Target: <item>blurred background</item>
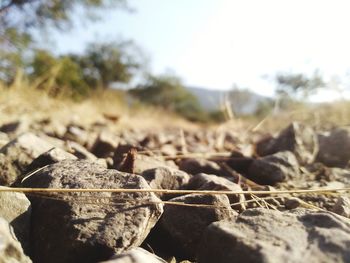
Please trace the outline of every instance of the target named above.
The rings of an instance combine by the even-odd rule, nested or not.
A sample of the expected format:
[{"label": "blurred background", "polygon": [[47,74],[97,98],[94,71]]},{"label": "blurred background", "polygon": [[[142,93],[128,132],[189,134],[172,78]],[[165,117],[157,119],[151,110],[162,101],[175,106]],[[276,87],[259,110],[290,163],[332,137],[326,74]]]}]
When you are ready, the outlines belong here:
[{"label": "blurred background", "polygon": [[[142,111],[151,117],[155,110],[199,123],[220,123],[237,118],[261,121],[268,117],[284,114],[284,118],[305,118],[316,123],[333,120],[339,124],[348,124],[348,100],[350,96],[350,38],[347,32],[350,21],[348,1],[301,1],[253,0],[243,1],[221,0],[180,0],[172,1],[150,0],[0,0],[0,109],[10,112],[28,103],[22,113],[28,111],[28,107],[35,105],[37,110],[46,111],[53,108],[56,101],[78,104],[89,102],[115,114],[133,114]],[[8,104],[15,104],[15,109]]]}]

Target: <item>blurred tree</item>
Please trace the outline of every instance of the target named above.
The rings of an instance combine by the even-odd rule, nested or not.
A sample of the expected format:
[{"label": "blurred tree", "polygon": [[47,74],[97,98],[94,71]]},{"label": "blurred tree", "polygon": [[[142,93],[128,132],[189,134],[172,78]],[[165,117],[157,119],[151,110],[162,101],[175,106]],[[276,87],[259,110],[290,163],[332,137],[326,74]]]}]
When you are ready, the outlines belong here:
[{"label": "blurred tree", "polygon": [[135,71],[141,67],[141,63],[137,61],[134,55],[132,49],[137,49],[136,45],[133,42],[129,41],[128,42],[116,43],[93,43],[89,45],[84,55],[70,55],[71,59],[77,63],[83,69],[83,78],[88,85],[92,87],[101,87],[106,88],[111,84],[117,82],[125,83],[129,82]]},{"label": "blurred tree", "polygon": [[245,89],[239,88],[237,84],[234,84],[232,89],[229,93],[229,99],[235,116],[241,115],[241,114],[245,113],[245,111],[248,105],[252,103],[252,101],[256,95],[251,92],[247,89]]},{"label": "blurred tree", "polygon": [[77,99],[81,98],[88,94],[90,88],[84,80],[82,70],[78,64],[73,61],[69,56],[63,56],[58,58],[54,57],[51,53],[45,50],[36,50],[33,60],[31,63],[31,72],[30,76],[36,84],[35,84],[39,89],[44,89],[52,96],[58,96],[63,95]]},{"label": "blurred tree", "polygon": [[149,76],[145,84],[141,85],[134,89],[129,90],[130,94],[137,98],[142,102],[154,105],[159,106],[167,110],[175,112],[188,119],[192,121],[205,121],[208,116],[204,111],[200,105],[196,97],[185,88],[181,82],[179,78],[169,75],[164,75],[160,76]]},{"label": "blurred tree", "polygon": [[1,0],[0,5],[0,79],[8,83],[13,79],[15,68],[23,66],[25,56],[24,51],[30,49],[35,39],[35,33],[39,30],[44,30],[49,28],[64,29],[68,29],[72,26],[72,22],[77,10],[84,13],[80,17],[81,19],[85,18],[97,19],[100,10],[113,7],[128,8],[127,4],[127,0]]},{"label": "blurred tree", "polygon": [[280,73],[276,75],[276,81],[278,86],[276,91],[279,95],[284,96],[295,96],[300,93],[305,99],[313,92],[320,88],[324,87],[326,84],[319,72],[317,69],[311,77],[307,77],[306,75],[299,73],[295,74],[289,73]]}]

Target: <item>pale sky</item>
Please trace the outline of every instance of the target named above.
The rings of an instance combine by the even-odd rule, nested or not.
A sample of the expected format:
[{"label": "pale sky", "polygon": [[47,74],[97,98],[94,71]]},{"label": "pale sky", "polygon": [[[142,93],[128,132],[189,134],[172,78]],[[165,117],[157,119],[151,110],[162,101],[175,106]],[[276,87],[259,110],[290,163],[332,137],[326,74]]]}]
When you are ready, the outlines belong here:
[{"label": "pale sky", "polygon": [[[243,1],[227,0],[129,0],[130,4],[137,12],[129,13],[120,10],[105,12],[100,22],[77,27],[68,33],[55,35],[57,40],[56,49],[59,53],[81,51],[86,43],[98,39],[112,40],[117,38],[132,39],[140,46],[151,59],[150,67],[152,72],[156,74],[162,73],[170,69],[180,76],[186,85],[225,90],[230,89],[234,83],[264,95],[272,95],[274,86],[271,80],[266,80],[263,76],[272,76],[277,72],[311,73],[318,68],[327,79],[336,76],[343,77],[350,72],[350,36],[349,32],[350,18],[350,1],[330,0],[247,0]],[[316,99],[321,100],[339,95],[327,92],[323,95],[319,94]]]}]

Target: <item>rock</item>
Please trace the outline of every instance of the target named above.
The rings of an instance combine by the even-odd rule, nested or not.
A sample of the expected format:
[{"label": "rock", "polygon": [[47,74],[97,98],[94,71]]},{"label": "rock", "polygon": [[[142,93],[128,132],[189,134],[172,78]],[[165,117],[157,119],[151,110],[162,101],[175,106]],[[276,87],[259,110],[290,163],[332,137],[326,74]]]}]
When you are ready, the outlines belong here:
[{"label": "rock", "polygon": [[350,159],[350,127],[345,127],[343,128],[338,128],[332,131],[328,136],[320,134],[318,138],[319,142],[319,151],[317,157],[317,161],[321,162],[328,166],[333,167],[345,167],[348,163]]},{"label": "rock", "polygon": [[333,212],[340,215],[345,217],[350,218],[350,199],[347,197],[340,196],[337,201],[333,208],[332,207],[332,212]]},{"label": "rock", "polygon": [[179,169],[193,175],[200,173],[219,175],[219,176],[224,174],[222,171],[220,166],[216,163],[215,162],[204,159],[199,159],[189,158],[191,159],[186,159],[182,160],[179,164]]},{"label": "rock", "polygon": [[43,119],[39,122],[40,126],[40,128],[39,129],[47,135],[52,137],[59,138],[63,138],[65,134],[67,131],[67,127],[60,121],[54,119],[46,118],[44,119]]},{"label": "rock", "polygon": [[82,127],[75,125],[69,125],[67,128],[66,132],[63,137],[66,140],[68,140],[76,142],[81,145],[85,145],[89,140],[89,135],[87,131]]},{"label": "rock", "polygon": [[[221,220],[228,220],[233,218],[237,213],[232,210],[230,206],[229,201],[226,195],[213,195],[190,194],[168,200],[171,202],[179,202],[187,204],[196,204],[209,205],[209,207],[200,207],[169,205],[165,205],[164,213],[160,221],[161,227],[182,250],[184,254],[190,258],[194,258],[198,244],[201,239],[202,234],[206,227],[213,222]],[[163,242],[167,242],[164,239]]]},{"label": "rock", "polygon": [[312,129],[296,122],[293,122],[276,137],[278,138],[270,139],[265,139],[257,143],[256,148],[257,154],[260,156],[264,156],[273,154],[282,151],[290,151],[294,153],[297,159],[301,164],[305,164],[313,162],[317,154],[318,150],[318,143],[316,135]]},{"label": "rock", "polygon": [[350,244],[350,226],[349,221],[344,220],[328,212],[322,212],[302,211],[295,210],[295,213],[263,209],[248,209],[230,222],[216,222],[210,225],[206,230],[204,234],[199,248],[198,257],[198,263],[209,263],[214,262],[221,263],[242,262],[253,263],[266,262],[288,262],[292,263],[305,262],[350,262],[350,252],[348,248]]},{"label": "rock", "polygon": [[299,166],[294,154],[288,151],[284,151],[286,152],[281,152],[255,160],[253,162],[249,168],[247,177],[255,182],[259,184],[275,185],[277,183],[285,181],[288,179],[294,179],[299,177]]},{"label": "rock", "polygon": [[[30,197],[32,205],[32,220],[31,239],[33,259],[36,262],[68,262],[93,262],[106,260],[116,253],[121,253],[133,247],[139,246],[143,241],[162,213],[162,205],[157,197],[152,193],[143,192],[123,193],[96,193],[67,193],[63,195],[52,194],[49,198],[37,197]],[[83,160],[65,160],[58,163],[48,166],[34,174],[24,181],[23,186],[34,188],[107,188],[125,189],[129,188],[144,189],[150,188],[147,182],[140,176],[123,173],[113,170],[108,170],[98,164]]]},{"label": "rock", "polygon": [[[217,175],[210,175],[202,173],[196,175],[191,178],[185,188],[189,190],[214,190],[218,191],[222,190],[227,191],[227,190],[232,191],[242,191],[242,188],[237,184],[230,181],[225,178],[216,176]],[[230,203],[235,203],[242,202],[245,200],[244,195],[228,195],[228,197],[230,201]],[[242,205],[236,205],[235,208],[239,210],[243,210],[245,208],[244,204]]]},{"label": "rock", "polygon": [[160,151],[162,155],[167,156],[176,156],[178,152],[176,147],[174,145],[170,144],[165,144],[160,147]]},{"label": "rock", "polygon": [[249,169],[249,168],[254,160],[253,158],[245,157],[231,157],[230,159],[226,161],[227,165],[233,169],[234,170],[241,174],[247,174]]},{"label": "rock", "polygon": [[8,222],[4,219],[0,217],[0,262],[7,263],[28,263],[32,262],[24,253],[20,243],[18,241],[14,235],[11,227]]},{"label": "rock", "polygon": [[6,123],[0,126],[0,132],[3,132],[9,134],[17,134],[22,133],[27,130],[28,130],[29,126],[29,122],[27,120],[23,119],[19,120]]},{"label": "rock", "polygon": [[[160,167],[148,170],[147,170],[142,173],[142,177],[144,177],[149,184],[151,188],[156,189],[165,189],[176,190],[181,188],[188,183],[190,179],[190,175],[182,171],[168,167]],[[158,194],[164,199],[169,199],[169,195]]]},{"label": "rock", "polygon": [[77,159],[77,157],[59,148],[53,148],[48,151],[42,154],[35,159],[33,161],[27,168],[27,172],[33,171],[39,168],[55,163],[68,159],[73,160]]},{"label": "rock", "polygon": [[53,146],[32,133],[26,133],[21,135],[4,146],[0,150],[0,185],[4,185],[8,186],[15,182],[22,173],[26,171],[28,165],[36,158],[43,153],[53,148]]},{"label": "rock", "polygon": [[288,198],[285,202],[285,208],[290,210],[293,209],[294,209],[300,206],[301,205],[301,201],[300,199],[295,197],[290,197],[292,198]]},{"label": "rock", "polygon": [[7,144],[10,140],[7,134],[6,133],[0,132],[0,148]]},{"label": "rock", "polygon": [[139,247],[130,250],[119,255],[114,256],[113,258],[107,261],[99,262],[102,263],[166,263],[166,261],[147,251]]},{"label": "rock", "polygon": [[[26,196],[22,193],[12,192],[0,192],[0,217],[4,219],[11,224],[14,230],[16,237],[18,238],[26,252],[29,251],[29,233],[30,229],[31,209],[31,205],[29,201]],[[0,187],[0,189],[3,188],[5,187]]]},{"label": "rock", "polygon": [[93,161],[97,160],[97,157],[93,154],[88,151],[85,147],[75,142],[71,141],[67,141],[66,144],[66,151],[74,155],[79,159],[83,159]]},{"label": "rock", "polygon": [[115,136],[111,133],[106,131],[102,131],[98,136],[92,147],[91,152],[96,156],[100,158],[103,158],[112,157],[115,149],[116,149],[119,143],[119,138]]}]

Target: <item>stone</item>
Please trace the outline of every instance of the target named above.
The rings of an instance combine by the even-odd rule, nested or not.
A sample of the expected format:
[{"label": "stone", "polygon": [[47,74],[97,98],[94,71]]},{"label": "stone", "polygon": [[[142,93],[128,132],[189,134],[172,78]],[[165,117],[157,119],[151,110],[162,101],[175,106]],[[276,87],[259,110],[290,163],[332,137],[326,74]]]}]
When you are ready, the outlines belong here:
[{"label": "stone", "polygon": [[243,262],[251,263],[270,262],[288,262],[292,263],[305,262],[350,262],[350,252],[348,248],[350,244],[350,224],[348,220],[344,220],[338,216],[328,212],[319,212],[297,209],[292,212],[282,212],[274,210],[263,209],[259,209],[249,209],[245,211],[236,218],[230,222],[216,222],[211,224],[204,233],[198,252],[198,263],[210,263],[215,262],[220,263]]},{"label": "stone", "polygon": [[[146,170],[142,173],[142,177],[144,177],[149,184],[152,189],[164,189],[177,190],[183,187],[188,183],[190,179],[190,175],[182,171],[173,168],[167,167],[160,167],[152,169]],[[157,195],[162,197],[162,199],[169,199],[169,195],[157,194]]]},{"label": "stone", "polygon": [[0,262],[5,263],[30,263],[32,262],[29,257],[25,255],[21,246],[13,232],[12,228],[6,220],[0,217]]},{"label": "stone", "polygon": [[185,159],[180,162],[179,165],[179,169],[193,175],[200,173],[212,174],[217,175],[222,175],[224,174],[220,166],[216,163],[215,162],[204,159],[194,158],[188,158],[190,159]]},{"label": "stone", "polygon": [[[32,224],[31,235],[32,257],[35,262],[68,262],[94,262],[106,260],[115,254],[121,253],[133,247],[139,246],[147,236],[151,228],[155,225],[162,213],[163,209],[161,202],[153,193],[147,192],[116,193],[106,192],[100,192],[80,193],[73,193],[57,194],[53,193],[46,198],[42,196],[30,196],[32,207]],[[99,188],[106,189],[110,188],[117,189],[149,189],[149,185],[141,176],[119,172],[85,160],[65,160],[48,166],[27,178],[23,183],[23,187],[40,188]]]},{"label": "stone", "polygon": [[112,157],[114,152],[117,147],[119,143],[119,138],[113,134],[107,131],[102,131],[98,136],[95,141],[92,147],[91,152],[96,156],[100,158],[103,158]]},{"label": "stone", "polygon": [[[225,178],[214,175],[210,175],[202,173],[201,173],[192,177],[189,181],[185,188],[185,189],[192,190],[214,190],[218,191],[222,190],[227,191],[242,191],[242,188],[237,184],[232,182]],[[230,203],[234,203],[244,202],[245,198],[244,199],[244,195],[227,195],[230,201]],[[239,210],[243,210],[245,208],[244,203],[241,204],[243,205],[236,205],[235,208]]]},{"label": "stone", "polygon": [[[214,195],[190,194],[170,199],[169,202],[178,202],[186,204],[195,204],[204,205],[204,207],[183,206],[173,205],[165,205],[164,213],[160,221],[161,227],[170,237],[183,251],[183,253],[190,258],[194,259],[198,244],[201,239],[202,234],[206,227],[213,222],[221,220],[228,220],[233,218],[237,213],[232,210],[230,206],[229,201],[226,195]],[[163,242],[167,242],[164,239]]]},{"label": "stone", "polygon": [[77,157],[72,154],[65,151],[59,148],[53,148],[48,151],[42,154],[35,159],[33,161],[27,168],[27,172],[33,171],[39,168],[55,163],[68,159],[73,160],[77,159]]},{"label": "stone", "polygon": [[4,124],[0,126],[0,132],[3,132],[9,134],[18,134],[22,133],[27,130],[28,130],[29,126],[29,124],[28,120],[22,118],[22,119],[14,121],[9,122]]},{"label": "stone", "polygon": [[[29,251],[29,235],[31,219],[31,206],[30,202],[26,196],[22,193],[14,192],[0,192],[0,217],[6,220],[13,228],[15,234],[21,243],[26,252]],[[0,186],[0,189],[5,187]]]},{"label": "stone", "polygon": [[112,259],[105,261],[99,263],[166,263],[166,261],[147,251],[139,247],[130,250],[121,254],[114,256]]},{"label": "stone", "polygon": [[161,146],[160,149],[161,154],[165,156],[176,156],[178,152],[177,148],[173,145],[171,144],[165,144]]},{"label": "stone", "polygon": [[94,161],[98,159],[95,155],[91,153],[83,146],[75,142],[71,141],[67,141],[65,144],[67,152],[68,152],[74,155],[79,159],[83,159],[87,160]]},{"label": "stone", "polygon": [[67,140],[73,141],[81,145],[85,145],[89,140],[89,135],[87,131],[84,128],[77,125],[69,125],[67,128],[66,132],[63,137],[66,141]]},{"label": "stone", "polygon": [[318,143],[317,136],[314,131],[310,128],[296,122],[292,122],[288,127],[281,131],[277,137],[272,139],[267,138],[256,144],[256,151],[259,156],[264,156],[273,154],[282,151],[290,151],[294,153],[298,161],[302,164],[306,164],[311,163],[314,161],[318,151]]},{"label": "stone", "polygon": [[0,148],[7,144],[10,140],[7,134],[6,133],[0,132]]},{"label": "stone", "polygon": [[263,157],[259,159],[254,160],[249,168],[247,177],[255,182],[259,184],[266,185],[274,185],[280,182],[286,181],[288,179],[294,179],[300,177],[299,169],[299,165],[294,155],[288,151],[283,152],[279,152],[275,154]]},{"label": "stone", "polygon": [[290,210],[293,209],[294,209],[300,206],[302,200],[299,200],[301,199],[294,197],[290,197],[292,198],[287,198],[287,200],[285,200],[285,208]]},{"label": "stone", "polygon": [[344,196],[340,196],[337,200],[335,205],[334,206],[331,211],[335,213],[345,217],[350,218],[350,200],[349,198]]},{"label": "stone", "polygon": [[319,149],[317,157],[317,161],[321,162],[328,166],[333,167],[345,167],[348,163],[350,159],[350,127],[341,127],[343,128],[338,128],[334,130],[328,135],[324,135],[320,134],[318,137],[319,143]]},{"label": "stone", "polygon": [[32,133],[26,133],[21,135],[15,139],[11,141],[0,149],[0,185],[8,186],[15,182],[20,175],[25,172],[29,164],[36,158],[43,153],[53,148],[53,146]]},{"label": "stone", "polygon": [[250,167],[254,159],[249,157],[231,157],[230,159],[226,161],[227,165],[231,168],[237,172],[241,174],[247,174]]}]

